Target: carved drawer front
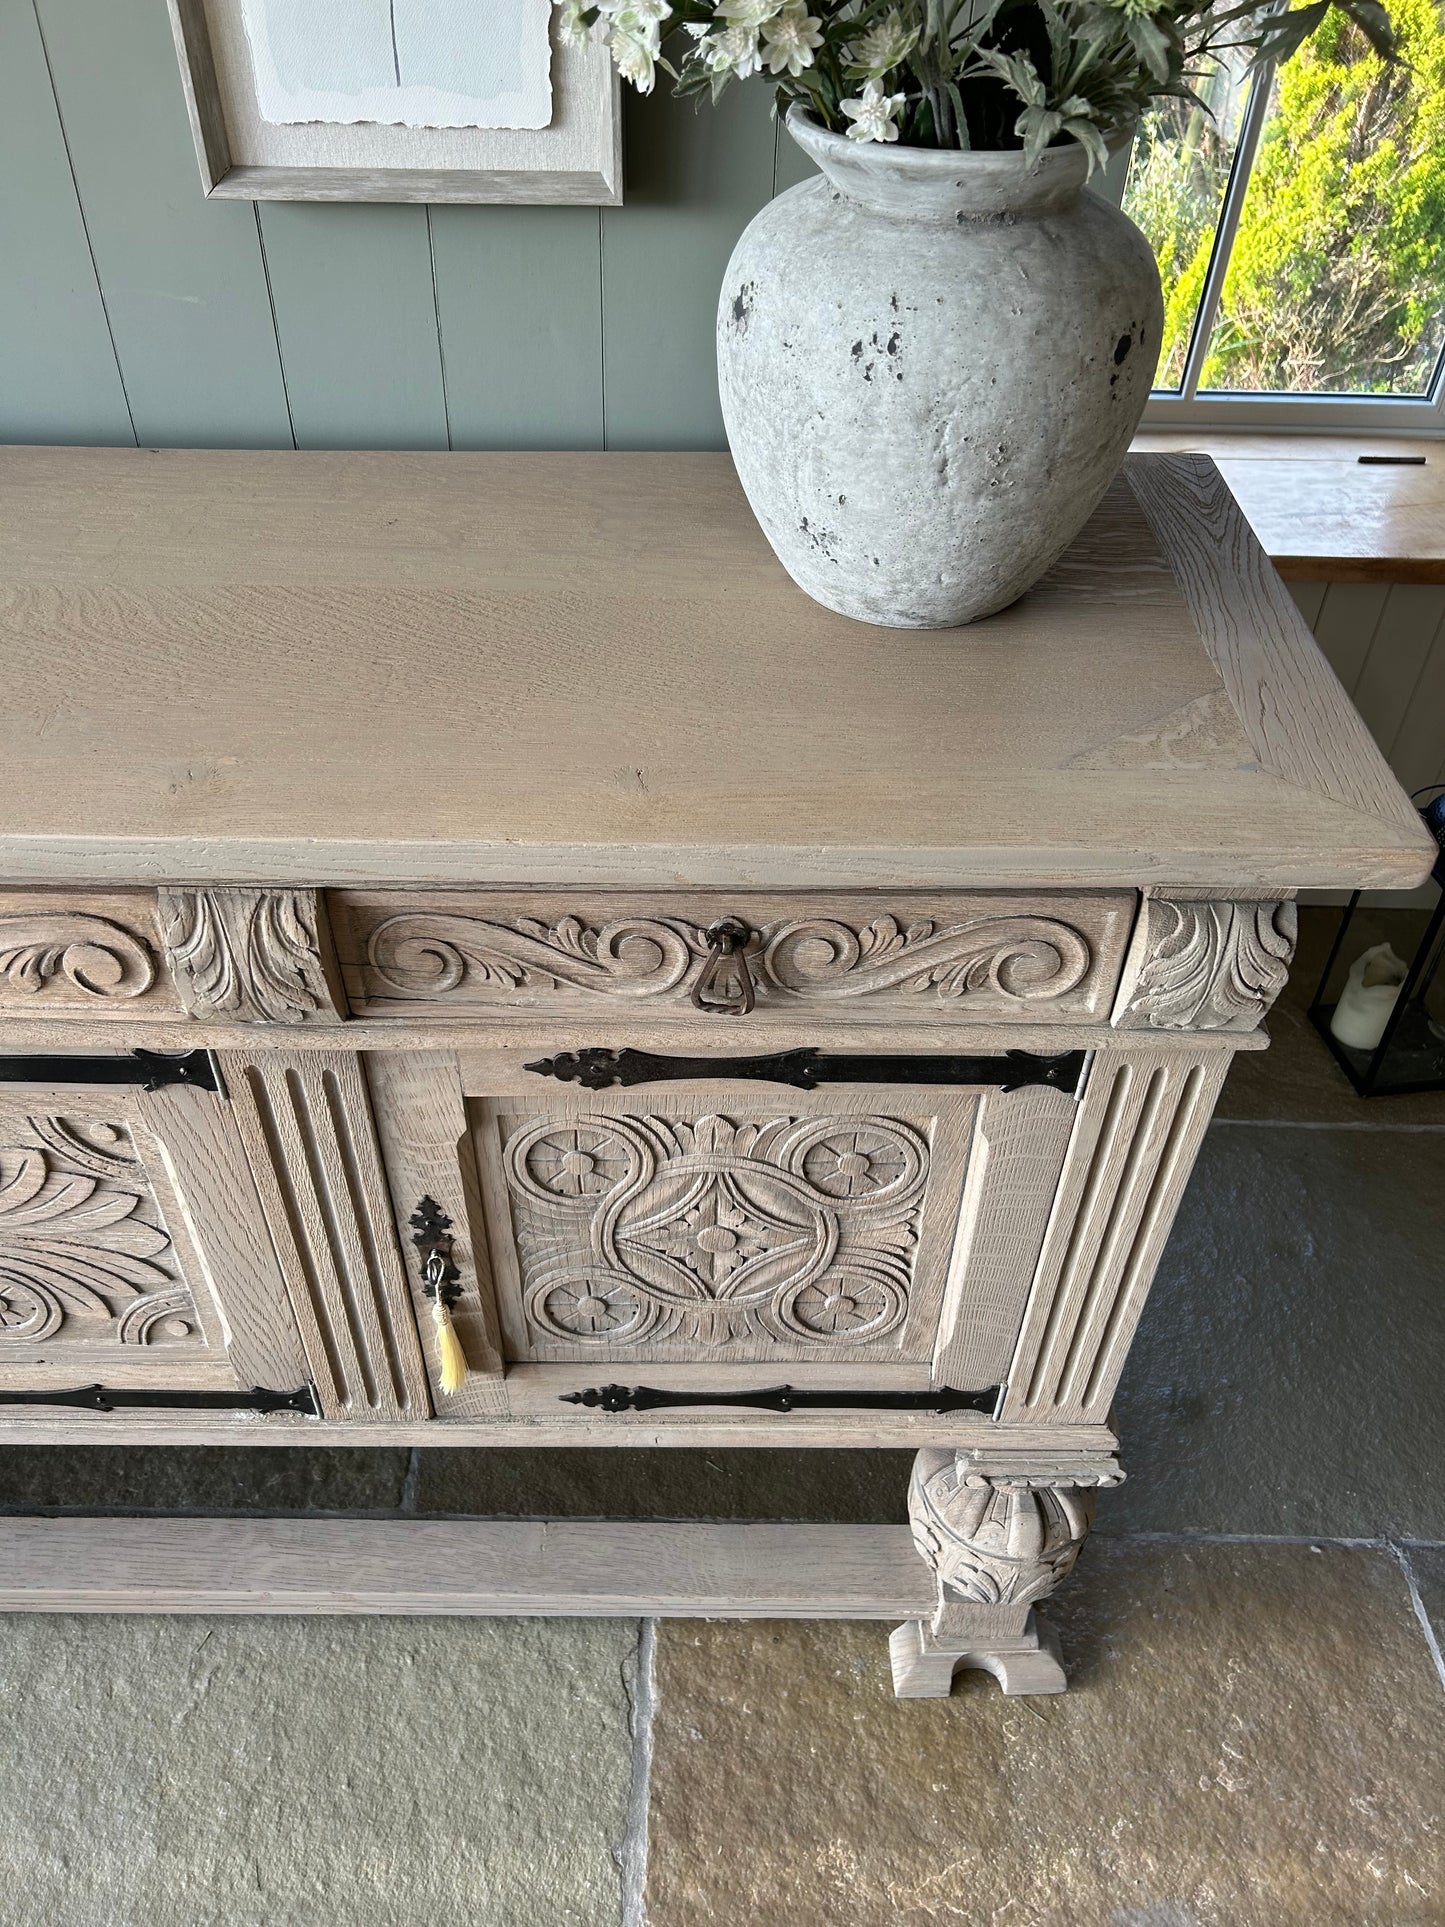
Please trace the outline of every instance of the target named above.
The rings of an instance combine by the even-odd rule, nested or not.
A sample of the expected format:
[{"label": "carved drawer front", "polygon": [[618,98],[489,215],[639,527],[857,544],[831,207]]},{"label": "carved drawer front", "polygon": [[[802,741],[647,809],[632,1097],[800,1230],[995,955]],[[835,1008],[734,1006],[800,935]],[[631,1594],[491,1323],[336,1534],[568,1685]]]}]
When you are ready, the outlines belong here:
[{"label": "carved drawer front", "polygon": [[72,1388],[295,1392],[307,1386],[307,1371],[283,1285],[229,1110],[218,1093],[196,1089],[6,1081],[0,1088],[0,1405],[8,1394]]},{"label": "carved drawer front", "polygon": [[511,1011],[645,1018],[751,1003],[750,1021],[799,1016],[865,1023],[989,1018],[1042,1023],[1107,1020],[1135,909],[1131,892],[1021,893],[722,894],[523,891],[404,892],[342,890],[330,894],[333,933],[351,1010],[354,1016],[468,1018]]}]

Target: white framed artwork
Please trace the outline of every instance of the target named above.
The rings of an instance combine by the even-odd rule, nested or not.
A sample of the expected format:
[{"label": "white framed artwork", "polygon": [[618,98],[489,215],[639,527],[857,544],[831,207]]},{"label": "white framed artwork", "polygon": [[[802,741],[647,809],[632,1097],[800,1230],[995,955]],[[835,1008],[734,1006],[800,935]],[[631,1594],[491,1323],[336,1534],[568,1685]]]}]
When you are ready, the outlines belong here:
[{"label": "white framed artwork", "polygon": [[516,202],[615,205],[621,201],[620,107],[617,81],[605,51],[593,38],[580,48],[559,43],[549,0],[239,0],[167,0],[205,193],[211,197],[251,199]]}]

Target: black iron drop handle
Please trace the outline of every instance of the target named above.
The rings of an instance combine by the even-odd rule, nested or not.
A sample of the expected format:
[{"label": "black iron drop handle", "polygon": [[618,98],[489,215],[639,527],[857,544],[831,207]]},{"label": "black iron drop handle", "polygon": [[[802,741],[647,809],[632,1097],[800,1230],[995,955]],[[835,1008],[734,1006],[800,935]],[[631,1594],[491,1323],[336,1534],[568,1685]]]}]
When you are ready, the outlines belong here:
[{"label": "black iron drop handle", "polygon": [[707,1014],[745,1016],[753,1011],[755,998],[753,983],[745,952],[751,933],[747,924],[737,917],[726,917],[711,924],[703,934],[708,946],[708,956],[690,992],[690,1001],[696,1009]]}]

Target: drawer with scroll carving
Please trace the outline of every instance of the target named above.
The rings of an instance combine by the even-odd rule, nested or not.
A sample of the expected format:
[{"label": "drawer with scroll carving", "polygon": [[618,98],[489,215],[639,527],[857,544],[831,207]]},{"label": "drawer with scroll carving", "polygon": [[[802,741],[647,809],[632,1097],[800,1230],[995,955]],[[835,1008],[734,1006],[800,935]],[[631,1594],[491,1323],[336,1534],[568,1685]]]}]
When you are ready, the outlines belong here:
[{"label": "drawer with scroll carving", "polygon": [[341,890],[329,896],[334,937],[353,1016],[463,1018],[522,1011],[639,1017],[710,1012],[756,1018],[833,1018],[855,1023],[981,1020],[1050,1023],[1106,1021],[1135,911],[1133,892],[1011,893],[636,893],[479,890],[441,893]]}]

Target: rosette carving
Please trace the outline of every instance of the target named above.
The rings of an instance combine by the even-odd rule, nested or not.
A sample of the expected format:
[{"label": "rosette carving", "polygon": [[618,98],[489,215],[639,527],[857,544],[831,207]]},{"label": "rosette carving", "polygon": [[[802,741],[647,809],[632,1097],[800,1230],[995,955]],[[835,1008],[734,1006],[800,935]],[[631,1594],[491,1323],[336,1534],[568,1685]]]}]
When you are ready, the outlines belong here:
[{"label": "rosette carving", "polygon": [[1095,1495],[1093,1486],[1038,1484],[1027,1479],[984,1475],[961,1468],[952,1449],[930,1448],[918,1452],[909,1485],[909,1517],[915,1544],[945,1587],[945,1595],[983,1605],[1027,1605],[1051,1593],[1073,1568],[1093,1522]]},{"label": "rosette carving", "polygon": [[94,999],[132,999],[145,993],[155,981],[156,965],[149,946],[136,934],[108,918],[81,913],[31,912],[0,916],[0,975],[11,989],[33,996],[57,982]]},{"label": "rosette carving", "polygon": [[694,1120],[636,1115],[509,1120],[502,1162],[517,1231],[525,1321],[537,1343],[617,1347],[680,1340],[698,1348],[802,1342],[820,1347],[864,1346],[895,1334],[905,1319],[930,1158],[927,1140],[909,1124],[886,1117],[807,1117],[743,1123],[710,1113]]},{"label": "rosette carving", "polygon": [[1297,911],[1293,901],[1234,902],[1146,899],[1114,1024],[1123,1028],[1247,1031],[1256,1028],[1285,985],[1297,935]]}]

